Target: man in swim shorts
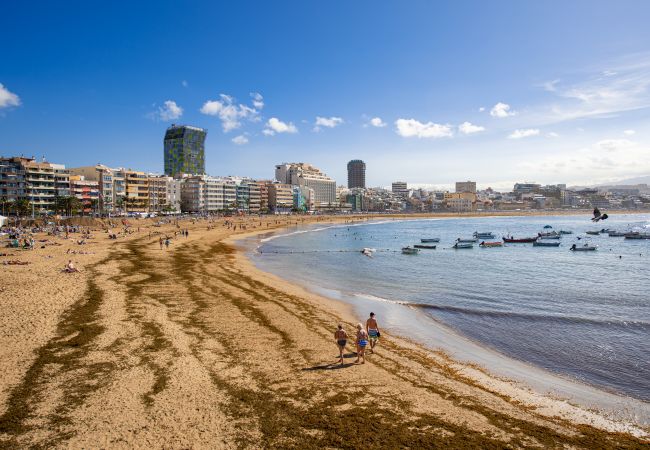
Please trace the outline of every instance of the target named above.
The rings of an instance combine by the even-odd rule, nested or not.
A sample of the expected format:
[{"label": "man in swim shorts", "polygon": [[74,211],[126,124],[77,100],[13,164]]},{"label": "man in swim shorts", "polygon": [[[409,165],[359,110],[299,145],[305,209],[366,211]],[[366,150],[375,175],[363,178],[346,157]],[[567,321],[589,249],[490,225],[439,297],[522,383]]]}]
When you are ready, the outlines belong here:
[{"label": "man in swim shorts", "polygon": [[337,329],[334,334],[335,339],[340,353],[339,359],[341,366],[343,363],[343,352],[347,343],[348,336],[346,332],[343,328],[342,324],[339,324]]},{"label": "man in swim shorts", "polygon": [[366,323],[366,330],[369,337],[370,347],[370,353],[374,353],[374,348],[378,341],[380,333],[374,312],[371,312],[369,318]]}]

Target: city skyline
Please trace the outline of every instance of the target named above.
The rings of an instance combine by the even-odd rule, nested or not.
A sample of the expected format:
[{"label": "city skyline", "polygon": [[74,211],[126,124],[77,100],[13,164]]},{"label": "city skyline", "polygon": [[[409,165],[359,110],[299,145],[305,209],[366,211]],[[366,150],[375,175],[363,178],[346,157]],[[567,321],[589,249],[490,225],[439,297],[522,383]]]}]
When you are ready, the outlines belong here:
[{"label": "city skyline", "polygon": [[[389,186],[395,180],[406,180],[410,186],[432,185],[449,188],[456,180],[475,179],[480,187],[507,188],[520,181],[575,185],[601,184],[650,174],[650,137],[647,130],[650,106],[650,33],[643,19],[650,8],[645,2],[628,1],[612,5],[605,2],[510,4],[508,16],[474,1],[456,5],[432,5],[418,1],[407,11],[395,3],[377,5],[367,1],[352,5],[333,3],[326,9],[304,4],[286,8],[261,4],[253,8],[204,4],[186,6],[186,17],[177,17],[174,4],[137,4],[126,18],[119,3],[97,7],[40,5],[27,13],[16,3],[4,7],[10,20],[0,33],[8,44],[0,77],[0,154],[33,156],[73,166],[100,164],[163,173],[161,136],[171,123],[207,128],[206,171],[211,174],[268,178],[274,165],[284,160],[313,163],[341,184],[346,184],[346,163],[355,157],[367,162],[367,186]],[[227,17],[216,30],[208,26],[218,17]],[[110,23],[121,22],[120,34]],[[253,29],[254,33],[237,33],[241,29]],[[336,21],[336,31],[326,31]]]}]

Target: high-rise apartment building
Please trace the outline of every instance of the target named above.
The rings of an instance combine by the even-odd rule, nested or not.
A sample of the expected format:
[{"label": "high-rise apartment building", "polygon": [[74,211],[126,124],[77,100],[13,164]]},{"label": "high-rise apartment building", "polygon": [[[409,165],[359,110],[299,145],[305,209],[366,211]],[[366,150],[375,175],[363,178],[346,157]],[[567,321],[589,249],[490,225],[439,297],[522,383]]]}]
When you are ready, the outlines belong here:
[{"label": "high-rise apartment building", "polygon": [[282,184],[302,186],[313,189],[314,193],[314,209],[320,209],[336,205],[336,182],[311,164],[305,163],[284,163],[276,166],[275,175],[277,181]]},{"label": "high-rise apartment building", "polygon": [[348,188],[365,188],[365,178],[366,164],[361,160],[352,160],[347,163],[348,181]]},{"label": "high-rise apartment building", "polygon": [[403,198],[407,198],[408,196],[408,187],[406,182],[398,181],[392,183],[392,193]]},{"label": "high-rise apartment building", "polygon": [[5,198],[9,201],[28,200],[36,213],[41,213],[53,211],[57,197],[70,196],[69,173],[65,166],[60,164],[54,164],[44,161],[37,161],[33,158],[15,157],[0,158],[0,197]]},{"label": "high-rise apartment building", "polygon": [[200,175],[205,173],[205,149],[204,147],[207,130],[193,126],[179,125],[172,124],[166,131],[164,139],[164,171],[166,175],[173,177],[177,177],[182,174],[189,174]]},{"label": "high-rise apartment building", "polygon": [[467,192],[472,193],[477,193],[476,182],[470,181],[466,181],[464,182],[456,182],[455,185],[455,192],[458,193],[463,193]]},{"label": "high-rise apartment building", "polygon": [[268,185],[269,209],[274,212],[289,212],[293,207],[293,202],[294,202],[292,185],[284,183],[273,183]]},{"label": "high-rise apartment building", "polygon": [[237,187],[236,182],[232,180],[212,177],[204,175],[199,175],[184,178],[181,188],[181,209],[185,212],[194,212],[205,213],[221,211],[232,210],[237,207]]}]

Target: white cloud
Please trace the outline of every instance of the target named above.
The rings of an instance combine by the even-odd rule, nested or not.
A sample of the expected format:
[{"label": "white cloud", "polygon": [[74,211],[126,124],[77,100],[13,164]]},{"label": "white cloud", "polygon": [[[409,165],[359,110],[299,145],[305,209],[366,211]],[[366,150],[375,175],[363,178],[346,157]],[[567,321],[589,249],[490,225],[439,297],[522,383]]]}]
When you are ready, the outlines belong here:
[{"label": "white cloud", "polygon": [[181,84],[182,84],[183,87],[188,87],[188,82],[186,80],[182,80]]},{"label": "white cloud", "polygon": [[516,113],[515,111],[511,111],[510,105],[501,102],[497,102],[490,111],[490,115],[493,117],[504,118],[515,115]]},{"label": "white cloud", "polygon": [[19,96],[11,92],[0,82],[0,109],[15,106],[19,106],[21,103]]},{"label": "white cloud", "polygon": [[559,137],[559,134],[555,132],[549,132],[548,134],[547,132],[547,137],[551,138],[555,138]]},{"label": "white cloud", "polygon": [[248,138],[244,135],[239,135],[230,140],[237,145],[244,145],[248,143],[249,142]]},{"label": "white cloud", "polygon": [[519,139],[534,136],[536,136],[540,134],[540,130],[538,129],[517,129],[507,137],[510,139]]},{"label": "white cloud", "polygon": [[272,136],[278,133],[297,133],[298,131],[294,124],[290,122],[286,123],[282,121],[275,117],[271,117],[266,124],[266,128],[261,132],[268,136]]},{"label": "white cloud", "polygon": [[203,114],[212,116],[216,116],[221,120],[224,133],[241,127],[242,120],[247,120],[255,122],[260,120],[259,115],[259,111],[262,107],[256,107],[255,104],[263,106],[262,96],[256,93],[253,99],[253,107],[241,104],[235,104],[234,97],[224,94],[220,94],[220,100],[207,100],[199,111]]},{"label": "white cloud", "polygon": [[556,86],[560,81],[559,79],[555,79],[555,80],[545,82],[543,85],[544,90],[545,90],[549,92],[555,92],[556,90]]},{"label": "white cloud", "polygon": [[183,108],[177,105],[175,101],[169,100],[164,102],[164,106],[159,107],[157,116],[163,121],[168,121],[177,119],[181,117],[183,112]]},{"label": "white cloud", "polygon": [[635,134],[636,132],[635,130],[629,129],[628,130],[624,130],[623,133],[624,134],[628,136],[631,136]]},{"label": "white cloud", "polygon": [[263,97],[260,93],[252,92],[254,93],[250,93],[250,95],[252,99],[253,106],[258,110],[259,110],[263,109],[264,105]]},{"label": "white cloud", "polygon": [[479,107],[478,111],[480,112],[484,112],[486,108],[484,107]]},{"label": "white cloud", "polygon": [[460,132],[464,134],[471,134],[483,131],[485,130],[485,128],[481,126],[475,125],[471,123],[466,121],[467,122],[464,122],[458,127]]},{"label": "white cloud", "polygon": [[321,127],[334,128],[344,123],[343,119],[339,117],[323,117],[317,116],[313,130],[317,132],[321,130]]},{"label": "white cloud", "polygon": [[423,123],[413,119],[399,119],[395,122],[397,134],[403,137],[434,138],[451,137],[453,133],[450,125],[437,124],[432,122]]},{"label": "white cloud", "polygon": [[370,119],[368,123],[372,126],[375,127],[385,127],[387,124],[379,117],[374,117]]},{"label": "white cloud", "polygon": [[604,150],[608,152],[616,152],[620,150],[628,149],[635,146],[637,144],[632,141],[625,139],[607,139],[599,141],[595,144],[596,149]]}]

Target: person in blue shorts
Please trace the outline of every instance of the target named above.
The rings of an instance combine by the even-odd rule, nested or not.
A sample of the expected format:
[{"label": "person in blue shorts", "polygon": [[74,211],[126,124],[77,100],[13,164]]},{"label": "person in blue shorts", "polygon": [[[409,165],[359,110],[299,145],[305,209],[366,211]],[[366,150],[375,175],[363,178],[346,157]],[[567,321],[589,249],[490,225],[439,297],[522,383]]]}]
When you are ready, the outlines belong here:
[{"label": "person in blue shorts", "polygon": [[346,345],[348,336],[346,332],[343,328],[342,324],[339,324],[337,329],[334,335],[340,353],[339,360],[340,364],[344,363],[343,357],[343,353]]},{"label": "person in blue shorts", "polygon": [[357,358],[355,363],[359,363],[364,364],[365,362],[365,349],[368,345],[368,334],[360,322],[357,326],[356,344],[357,350]]},{"label": "person in blue shorts", "polygon": [[380,336],[380,332],[378,326],[378,324],[375,318],[375,313],[371,312],[369,318],[366,323],[366,330],[368,334],[369,338],[370,346],[370,353],[374,353],[374,348],[378,341]]}]

